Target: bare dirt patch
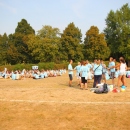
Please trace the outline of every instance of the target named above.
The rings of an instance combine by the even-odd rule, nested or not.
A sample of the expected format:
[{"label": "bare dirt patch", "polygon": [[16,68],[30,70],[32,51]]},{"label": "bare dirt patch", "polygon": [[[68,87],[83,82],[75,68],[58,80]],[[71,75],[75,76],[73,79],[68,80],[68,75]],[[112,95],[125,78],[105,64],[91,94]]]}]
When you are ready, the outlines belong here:
[{"label": "bare dirt patch", "polygon": [[[80,90],[78,85],[77,87],[76,77],[74,76],[73,87],[68,87],[68,75],[67,73],[63,75],[58,77],[51,77],[44,79],[36,80],[32,79],[28,79],[20,80],[16,81],[8,79],[0,79],[0,130],[129,130],[130,128],[130,79],[127,79],[127,88],[125,92],[115,93],[111,92],[107,94],[95,94],[87,90]],[[92,79],[88,84],[89,88],[92,87]],[[111,84],[111,79],[107,82]]]}]

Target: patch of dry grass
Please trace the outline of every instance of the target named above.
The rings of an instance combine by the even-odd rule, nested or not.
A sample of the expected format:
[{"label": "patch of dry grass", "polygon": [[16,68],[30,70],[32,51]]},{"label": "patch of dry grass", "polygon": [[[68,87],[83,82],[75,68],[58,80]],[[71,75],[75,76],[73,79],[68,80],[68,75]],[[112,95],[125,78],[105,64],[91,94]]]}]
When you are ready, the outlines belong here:
[{"label": "patch of dry grass", "polygon": [[[126,104],[122,102],[130,102],[130,80],[127,79],[128,86],[126,92],[116,93],[111,92],[107,94],[95,94],[87,90],[80,90],[78,86],[77,87],[76,77],[74,77],[73,86],[72,88],[68,87],[68,75],[64,74],[63,76],[55,77],[48,78],[39,80],[29,79],[22,80],[16,81],[8,79],[0,79],[0,130],[130,130],[130,104]],[[90,81],[88,86],[91,87],[93,81]],[[96,102],[105,102],[100,104]],[[89,104],[89,102],[93,102],[93,104]],[[109,80],[108,83],[112,83]],[[106,101],[109,104],[105,104]],[[108,102],[114,102],[111,104]],[[120,104],[116,103],[120,101]],[[48,102],[41,102],[46,101]]]}]

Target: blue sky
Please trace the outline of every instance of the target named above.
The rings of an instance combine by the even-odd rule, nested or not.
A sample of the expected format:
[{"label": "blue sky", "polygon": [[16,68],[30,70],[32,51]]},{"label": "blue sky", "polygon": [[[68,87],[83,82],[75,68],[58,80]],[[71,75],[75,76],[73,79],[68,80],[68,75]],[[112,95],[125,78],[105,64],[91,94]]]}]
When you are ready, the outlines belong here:
[{"label": "blue sky", "polygon": [[121,8],[124,4],[128,3],[130,7],[130,0],[0,0],[0,33],[2,36],[5,32],[8,34],[14,33],[17,26],[18,22],[20,22],[23,18],[27,20],[27,21],[33,28],[36,32],[41,29],[45,25],[50,25],[50,26],[59,28],[61,32],[62,33],[64,29],[68,26],[69,23],[74,22],[75,26],[82,30],[83,38],[85,34],[89,29],[93,25],[98,27],[100,32],[102,32],[105,27],[105,20],[110,10],[116,11],[116,10]]}]

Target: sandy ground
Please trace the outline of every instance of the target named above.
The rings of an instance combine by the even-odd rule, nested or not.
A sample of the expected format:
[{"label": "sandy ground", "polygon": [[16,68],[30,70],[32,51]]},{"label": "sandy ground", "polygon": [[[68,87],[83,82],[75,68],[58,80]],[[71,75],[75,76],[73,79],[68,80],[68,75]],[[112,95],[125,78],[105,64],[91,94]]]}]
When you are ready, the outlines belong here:
[{"label": "sandy ground", "polygon": [[[110,92],[107,94],[96,94],[89,91],[91,90],[80,90],[77,84],[77,80],[75,76],[73,82],[73,87],[68,87],[68,75],[67,73],[63,75],[58,77],[51,77],[43,79],[38,80],[30,79],[18,80],[4,79],[0,79],[0,130],[130,130],[130,79],[127,79],[127,88],[125,92],[116,93]],[[93,80],[90,80],[87,87],[91,88],[92,86]],[[108,80],[107,83],[111,83],[111,80]]]}]

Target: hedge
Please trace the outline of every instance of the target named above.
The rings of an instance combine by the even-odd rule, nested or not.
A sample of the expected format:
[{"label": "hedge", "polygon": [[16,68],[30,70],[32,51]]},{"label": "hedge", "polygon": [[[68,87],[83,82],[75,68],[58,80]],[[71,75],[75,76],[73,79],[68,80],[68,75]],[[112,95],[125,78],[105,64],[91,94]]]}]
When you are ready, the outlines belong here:
[{"label": "hedge", "polygon": [[[1,71],[5,70],[3,69],[6,68],[10,71],[14,70],[12,71],[19,70],[24,70],[22,69],[31,70],[32,68],[32,66],[38,66],[38,68],[39,70],[44,69],[45,70],[49,70],[53,69],[54,70],[63,69],[67,69],[68,68],[68,64],[70,63],[66,63],[56,64],[53,62],[48,62],[50,63],[45,63],[31,64],[23,64],[9,65],[4,65],[0,66],[0,71]],[[73,67],[74,67],[78,64],[75,63],[73,63]]]}]

